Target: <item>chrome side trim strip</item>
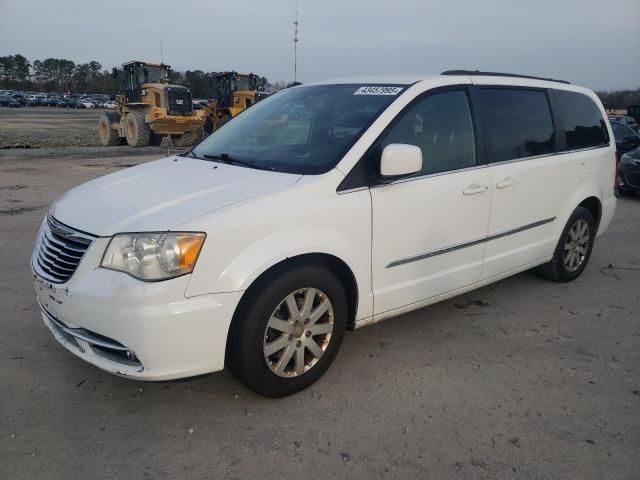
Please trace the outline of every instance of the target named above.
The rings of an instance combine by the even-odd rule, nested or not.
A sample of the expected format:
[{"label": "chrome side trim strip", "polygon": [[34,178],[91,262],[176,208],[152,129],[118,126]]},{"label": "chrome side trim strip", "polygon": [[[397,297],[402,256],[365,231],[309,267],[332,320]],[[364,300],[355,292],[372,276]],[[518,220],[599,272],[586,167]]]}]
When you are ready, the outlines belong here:
[{"label": "chrome side trim strip", "polygon": [[388,264],[385,268],[390,268],[401,265],[421,260],[435,256],[452,252],[460,249],[469,247],[514,234],[553,222],[556,217],[550,218],[535,222],[513,229],[507,231],[501,232],[482,238],[446,247],[436,250],[396,260]]},{"label": "chrome side trim strip", "polygon": [[375,184],[369,188],[379,188],[397,184],[415,181],[447,175],[457,174],[460,173],[479,169],[488,168],[489,165],[485,164],[480,165],[476,165],[459,169],[445,171],[417,176],[413,176],[399,179],[389,183]]}]

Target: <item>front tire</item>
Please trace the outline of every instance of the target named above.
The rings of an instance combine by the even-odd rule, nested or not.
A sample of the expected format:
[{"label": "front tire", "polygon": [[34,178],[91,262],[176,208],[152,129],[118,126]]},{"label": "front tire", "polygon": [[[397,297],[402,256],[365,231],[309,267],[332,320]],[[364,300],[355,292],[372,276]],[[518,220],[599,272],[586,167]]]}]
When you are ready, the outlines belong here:
[{"label": "front tire", "polygon": [[103,146],[115,146],[119,144],[119,139],[117,130],[111,128],[111,124],[112,116],[106,114],[102,114],[99,119],[99,135],[100,141]]},{"label": "front tire", "polygon": [[128,113],[125,119],[125,134],[128,145],[134,147],[148,146],[150,141],[151,132],[149,126],[145,123],[144,113],[135,111]]},{"label": "front tire", "polygon": [[570,217],[563,231],[555,250],[551,261],[538,267],[538,271],[542,276],[557,282],[567,282],[576,279],[585,269],[591,255],[596,232],[596,223],[591,213],[588,209],[578,206]]},{"label": "front tire", "polygon": [[229,334],[228,365],[236,377],[255,392],[268,397],[278,398],[293,394],[310,386],[324,374],[337,354],[345,332],[348,311],[346,295],[338,277],[331,271],[321,266],[310,265],[295,267],[286,271],[276,271],[263,277],[248,292],[234,319],[234,326]]}]

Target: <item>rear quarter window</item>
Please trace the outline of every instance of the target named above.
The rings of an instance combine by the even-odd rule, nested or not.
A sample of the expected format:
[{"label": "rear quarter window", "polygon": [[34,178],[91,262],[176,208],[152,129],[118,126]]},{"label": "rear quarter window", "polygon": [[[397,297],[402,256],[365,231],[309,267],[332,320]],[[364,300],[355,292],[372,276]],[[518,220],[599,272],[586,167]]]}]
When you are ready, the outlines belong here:
[{"label": "rear quarter window", "polygon": [[554,128],[546,92],[539,90],[500,88],[482,88],[481,95],[484,120],[487,130],[489,163],[501,162],[517,159],[549,154],[554,152],[555,148]]},{"label": "rear quarter window", "polygon": [[566,144],[564,151],[608,145],[609,140],[605,121],[598,107],[592,99],[581,93],[556,90],[553,93],[553,100],[554,110],[561,119],[563,132]]}]

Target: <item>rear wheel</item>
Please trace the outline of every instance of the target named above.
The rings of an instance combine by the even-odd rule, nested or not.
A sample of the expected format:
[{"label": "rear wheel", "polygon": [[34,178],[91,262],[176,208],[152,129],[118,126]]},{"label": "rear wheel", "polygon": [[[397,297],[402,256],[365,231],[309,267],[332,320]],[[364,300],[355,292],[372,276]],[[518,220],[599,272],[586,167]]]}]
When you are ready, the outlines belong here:
[{"label": "rear wheel", "polygon": [[200,136],[195,132],[188,131],[181,135],[172,136],[172,140],[173,144],[177,147],[185,147],[190,146],[197,142]]},{"label": "rear wheel", "polygon": [[228,363],[231,370],[237,378],[257,393],[270,397],[281,397],[293,394],[311,385],[323,375],[335,357],[343,339],[347,318],[347,299],[339,280],[334,273],[324,267],[308,265],[278,272],[262,278],[256,286],[251,288],[238,312],[229,338]]},{"label": "rear wheel", "polygon": [[213,122],[210,116],[207,116],[204,122],[202,127],[204,136],[207,136],[213,132]]},{"label": "rear wheel", "polygon": [[149,126],[145,123],[144,113],[135,111],[127,114],[125,121],[125,134],[128,145],[134,147],[149,146],[151,132]]},{"label": "rear wheel", "polygon": [[99,117],[99,135],[100,141],[103,146],[115,146],[119,144],[119,139],[117,130],[111,129],[111,120],[109,115],[104,114]]},{"label": "rear wheel", "polygon": [[569,218],[554,252],[552,260],[538,268],[539,273],[545,277],[558,282],[568,282],[578,277],[585,269],[591,254],[596,231],[596,223],[590,211],[583,207],[577,207]]}]

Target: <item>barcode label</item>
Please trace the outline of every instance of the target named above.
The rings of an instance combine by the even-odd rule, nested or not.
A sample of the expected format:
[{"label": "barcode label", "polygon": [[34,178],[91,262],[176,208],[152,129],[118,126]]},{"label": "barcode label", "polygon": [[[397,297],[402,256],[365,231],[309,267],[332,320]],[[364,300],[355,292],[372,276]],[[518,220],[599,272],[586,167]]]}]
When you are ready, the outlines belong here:
[{"label": "barcode label", "polygon": [[389,95],[393,96],[396,95],[404,89],[402,87],[382,86],[365,86],[357,89],[354,93],[354,95]]}]

